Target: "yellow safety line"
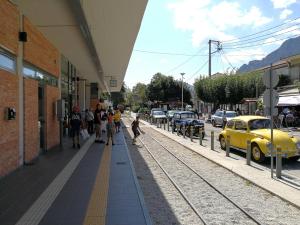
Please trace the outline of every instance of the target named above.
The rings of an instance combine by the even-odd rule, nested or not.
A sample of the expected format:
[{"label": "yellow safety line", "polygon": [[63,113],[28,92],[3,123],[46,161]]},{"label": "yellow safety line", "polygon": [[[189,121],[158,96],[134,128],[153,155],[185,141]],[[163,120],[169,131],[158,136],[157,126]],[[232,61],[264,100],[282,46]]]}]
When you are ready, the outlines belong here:
[{"label": "yellow safety line", "polygon": [[93,189],[89,202],[88,209],[86,213],[83,225],[104,225],[105,223],[106,211],[107,206],[107,202],[109,183],[110,162],[111,160],[111,145],[107,146],[105,146],[104,150],[100,164],[97,174]]}]

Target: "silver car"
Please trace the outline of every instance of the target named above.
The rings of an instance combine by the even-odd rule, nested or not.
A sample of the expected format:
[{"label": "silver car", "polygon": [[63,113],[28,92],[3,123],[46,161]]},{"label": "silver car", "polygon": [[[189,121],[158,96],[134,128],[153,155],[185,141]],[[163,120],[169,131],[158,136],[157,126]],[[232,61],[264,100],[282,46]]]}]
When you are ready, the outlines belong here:
[{"label": "silver car", "polygon": [[219,126],[217,125],[222,126],[223,124],[223,120],[225,120],[227,122],[237,116],[237,113],[234,111],[225,111],[225,117],[224,115],[224,111],[218,111],[213,115],[211,117],[211,122],[214,127]]}]

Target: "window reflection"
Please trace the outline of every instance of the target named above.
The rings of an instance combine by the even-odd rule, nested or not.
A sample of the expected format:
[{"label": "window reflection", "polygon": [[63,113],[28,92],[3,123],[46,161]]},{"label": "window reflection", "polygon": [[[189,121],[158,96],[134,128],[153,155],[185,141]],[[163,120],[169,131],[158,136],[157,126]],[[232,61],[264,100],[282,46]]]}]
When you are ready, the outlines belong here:
[{"label": "window reflection", "polygon": [[0,67],[4,69],[9,69],[7,70],[15,71],[15,60],[14,58],[9,56],[2,52],[0,52]]}]

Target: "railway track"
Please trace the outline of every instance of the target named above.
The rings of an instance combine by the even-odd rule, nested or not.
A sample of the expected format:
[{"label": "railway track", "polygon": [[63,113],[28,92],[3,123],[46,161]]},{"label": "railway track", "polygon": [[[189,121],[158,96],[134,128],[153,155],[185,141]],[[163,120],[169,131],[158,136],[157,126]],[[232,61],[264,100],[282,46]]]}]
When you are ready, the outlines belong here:
[{"label": "railway track", "polygon": [[147,132],[147,134],[138,138],[144,148],[151,156],[182,197],[202,222],[204,224],[262,224],[262,223],[237,203],[217,188],[198,172],[171,151],[158,140]]}]

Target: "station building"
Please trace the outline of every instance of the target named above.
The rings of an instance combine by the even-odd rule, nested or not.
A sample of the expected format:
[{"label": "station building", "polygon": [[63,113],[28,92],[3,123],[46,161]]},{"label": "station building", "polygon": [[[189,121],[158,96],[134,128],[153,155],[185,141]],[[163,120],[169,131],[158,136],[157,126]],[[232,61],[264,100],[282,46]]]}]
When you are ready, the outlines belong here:
[{"label": "station building", "polygon": [[82,110],[90,107],[94,108],[102,92],[110,93],[120,90],[148,0],[8,0],[0,0],[0,156],[0,178],[8,174],[26,163],[30,163],[42,153],[60,144],[60,123],[57,113],[58,109],[57,100],[62,100],[65,114],[69,113],[74,105],[79,105]]}]

